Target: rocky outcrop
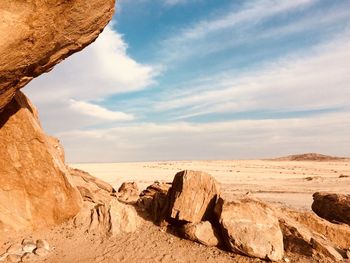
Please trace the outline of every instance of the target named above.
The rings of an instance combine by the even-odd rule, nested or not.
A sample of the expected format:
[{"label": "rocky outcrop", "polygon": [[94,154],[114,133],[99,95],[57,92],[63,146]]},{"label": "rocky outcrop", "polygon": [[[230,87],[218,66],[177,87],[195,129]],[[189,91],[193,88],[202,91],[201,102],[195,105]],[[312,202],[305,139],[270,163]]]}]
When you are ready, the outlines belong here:
[{"label": "rocky outcrop", "polygon": [[11,102],[0,115],[0,226],[0,230],[4,231],[12,229],[18,230],[23,228],[27,228],[31,229],[60,223],[74,216],[79,212],[82,201],[78,191],[73,184],[65,165],[60,154],[52,140],[45,135],[39,123],[36,110],[22,93],[18,92]]},{"label": "rocky outcrop", "polygon": [[168,193],[168,210],[167,219],[185,222],[198,223],[206,220],[210,220],[213,213],[214,207],[220,193],[220,189],[218,184],[215,179],[208,174],[203,172],[185,170],[176,174],[171,187]]},{"label": "rocky outcrop", "polygon": [[322,193],[318,192],[313,195],[314,200],[312,206],[312,210],[319,216],[323,218],[332,222],[344,223],[350,225],[350,195],[338,194],[326,193]]},{"label": "rocky outcrop", "polygon": [[282,232],[280,228],[278,219],[275,214],[271,209],[260,202],[256,202],[251,199],[242,199],[230,202],[227,202],[220,198],[215,208],[215,213],[219,222],[222,235],[227,246],[231,251],[254,257],[276,261],[282,259],[284,252]]},{"label": "rocky outcrop", "polygon": [[97,38],[99,34],[112,17],[114,10],[114,0],[74,0],[70,1],[64,0],[50,0],[46,1],[38,0],[19,1],[3,0],[0,3],[0,31],[4,37],[0,37],[0,111],[11,101],[17,90],[25,86],[29,81],[43,73],[49,71],[56,64],[70,55],[82,49]]}]

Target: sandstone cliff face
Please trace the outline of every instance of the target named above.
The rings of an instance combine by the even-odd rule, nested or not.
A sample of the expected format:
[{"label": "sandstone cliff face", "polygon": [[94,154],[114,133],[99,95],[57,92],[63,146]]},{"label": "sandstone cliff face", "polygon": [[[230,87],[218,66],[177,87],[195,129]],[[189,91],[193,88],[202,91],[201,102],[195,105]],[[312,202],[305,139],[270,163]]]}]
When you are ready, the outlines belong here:
[{"label": "sandstone cliff face", "polygon": [[79,212],[82,201],[79,193],[76,188],[72,183],[62,157],[62,152],[56,148],[59,146],[56,141],[44,134],[40,125],[37,115],[36,110],[21,92],[17,93],[10,103],[6,106],[0,116],[0,231],[4,231],[13,229],[18,230],[24,228],[31,229],[60,223],[69,218],[73,217]]},{"label": "sandstone cliff face", "polygon": [[114,10],[114,0],[30,0],[24,1],[0,0],[0,30],[1,34],[0,43],[0,111],[10,102],[16,91],[24,86],[32,79],[45,72],[50,70],[53,66],[68,56],[82,49],[87,45],[96,39],[99,34],[112,17]]}]

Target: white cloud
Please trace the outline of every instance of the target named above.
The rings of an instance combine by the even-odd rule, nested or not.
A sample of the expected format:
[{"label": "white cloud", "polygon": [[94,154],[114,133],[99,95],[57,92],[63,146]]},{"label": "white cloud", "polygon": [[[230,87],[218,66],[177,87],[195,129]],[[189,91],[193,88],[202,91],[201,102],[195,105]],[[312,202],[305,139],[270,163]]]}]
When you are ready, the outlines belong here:
[{"label": "white cloud", "polygon": [[[121,35],[111,29],[108,25],[95,42],[90,45],[80,52],[71,56],[57,66],[50,72],[41,76],[34,80],[26,87],[24,91],[39,109],[40,115],[44,126],[48,132],[53,133],[69,129],[80,128],[86,126],[100,124],[104,121],[119,121],[130,120],[134,117],[122,109],[118,109],[118,105],[111,105],[112,109],[107,109],[97,105],[90,101],[97,101],[113,94],[133,91],[145,89],[155,82],[155,78],[159,72],[155,66],[141,64],[130,57],[127,53],[127,46]],[[56,120],[65,120],[60,123]]]},{"label": "white cloud", "polygon": [[71,99],[70,102],[70,108],[73,110],[85,115],[91,116],[95,118],[106,120],[123,121],[127,121],[132,120],[134,119],[133,115],[124,113],[122,112],[117,112],[108,110],[98,105],[82,101],[78,101]]},{"label": "white cloud", "polygon": [[350,112],[321,115],[307,118],[252,120],[246,120],[197,124],[184,122],[177,122],[164,124],[148,123],[141,123],[107,129],[84,131],[76,130],[58,134],[66,146],[68,162],[101,162],[150,160],[199,159],[216,159],[259,158],[304,152],[318,152],[337,155],[345,155],[349,154],[350,137],[348,136],[350,128]]}]

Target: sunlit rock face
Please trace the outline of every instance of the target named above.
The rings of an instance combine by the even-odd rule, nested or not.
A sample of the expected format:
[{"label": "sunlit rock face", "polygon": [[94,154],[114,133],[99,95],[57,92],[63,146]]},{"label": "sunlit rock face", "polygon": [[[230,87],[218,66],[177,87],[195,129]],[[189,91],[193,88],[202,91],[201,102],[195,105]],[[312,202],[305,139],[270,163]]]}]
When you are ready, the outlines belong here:
[{"label": "sunlit rock face", "polygon": [[0,43],[0,232],[14,230],[38,228],[61,223],[74,216],[80,211],[82,204],[82,199],[68,172],[64,162],[64,153],[57,140],[46,135],[41,128],[37,113],[34,107],[19,89],[25,86],[29,81],[43,73],[51,70],[54,65],[93,42],[111,19],[114,11],[115,0],[30,0],[24,1],[0,0],[0,30],[1,34]]},{"label": "sunlit rock face", "polygon": [[23,228],[32,229],[60,223],[72,217],[78,213],[80,209],[82,201],[80,195],[75,186],[72,185],[71,179],[63,160],[61,152],[57,150],[57,146],[53,139],[44,134],[38,119],[36,110],[22,92],[18,92],[10,103],[4,109],[0,116],[0,227],[0,231],[4,231],[13,229],[18,230]]},{"label": "sunlit rock face", "polygon": [[10,102],[16,91],[24,86],[31,80],[41,74],[48,71],[56,64],[68,56],[82,49],[96,39],[99,34],[112,17],[114,10],[114,0],[30,0],[24,1],[0,0],[0,30],[1,34],[0,43],[0,112],[8,102]]}]

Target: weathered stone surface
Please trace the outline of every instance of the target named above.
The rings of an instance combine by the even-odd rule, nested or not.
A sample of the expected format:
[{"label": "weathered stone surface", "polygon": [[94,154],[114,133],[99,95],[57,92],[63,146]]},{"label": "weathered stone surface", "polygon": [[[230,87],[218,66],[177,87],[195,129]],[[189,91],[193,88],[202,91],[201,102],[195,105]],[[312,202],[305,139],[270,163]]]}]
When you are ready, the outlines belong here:
[{"label": "weathered stone surface", "polygon": [[334,248],[335,247],[331,245],[325,240],[320,239],[322,238],[311,238],[310,243],[311,241],[312,246],[315,250],[316,252],[321,254],[321,255],[326,257],[332,260],[333,262],[342,261],[343,259],[342,255]]},{"label": "weathered stone surface", "polygon": [[124,182],[119,188],[117,194],[119,202],[120,201],[126,203],[136,203],[139,197],[139,189],[136,183],[137,182]]},{"label": "weathered stone surface", "polygon": [[50,250],[50,246],[49,244],[46,240],[42,239],[38,239],[36,242],[36,247],[38,248],[42,248],[48,251]]},{"label": "weathered stone surface", "polygon": [[117,191],[109,184],[95,177],[84,171],[77,169],[72,168],[68,168],[69,172],[72,177],[73,183],[79,191],[84,201],[88,201],[96,203],[104,203],[109,201],[112,193],[113,194]]},{"label": "weathered stone surface", "polygon": [[44,133],[37,118],[36,110],[22,93],[18,92],[11,102],[0,115],[0,227],[0,231],[6,231],[12,229],[18,230],[24,228],[32,229],[60,223],[74,216],[79,212],[82,201],[78,191],[72,183],[70,176],[55,147]]},{"label": "weathered stone surface", "polygon": [[219,186],[215,179],[208,174],[203,172],[193,171],[183,171],[176,174],[171,187],[168,193],[168,218],[172,220],[196,223],[207,220],[212,216],[214,207],[220,193]]},{"label": "weathered stone surface", "polygon": [[338,194],[326,193],[322,193],[318,192],[313,195],[314,200],[312,206],[312,210],[319,216],[332,222],[337,222],[344,223],[350,225],[350,195]]},{"label": "weathered stone surface", "polygon": [[108,203],[102,203],[95,205],[89,202],[84,202],[84,206],[80,213],[76,216],[74,220],[75,226],[84,230],[88,232],[97,234],[101,236],[113,236],[125,232],[127,233],[136,231],[141,222],[141,219],[138,215],[134,207],[130,205],[124,204],[114,198]]},{"label": "weathered stone surface", "polygon": [[218,219],[224,241],[230,250],[250,256],[276,261],[282,259],[284,253],[283,238],[278,219],[272,209],[260,202],[246,198],[231,202],[227,202],[220,198],[215,208],[215,213]]},{"label": "weathered stone surface", "polygon": [[171,183],[156,182],[151,185],[147,187],[144,191],[142,191],[139,198],[137,202],[138,207],[145,211],[147,211],[151,217],[152,221],[157,224],[158,224],[165,218],[166,214],[167,195],[168,191],[171,186]]},{"label": "weathered stone surface", "polygon": [[48,71],[56,64],[68,56],[82,49],[87,45],[96,39],[99,34],[112,17],[114,10],[114,0],[73,0],[69,1],[65,0],[50,0],[46,1],[40,0],[17,1],[9,0],[0,0],[0,31],[2,35],[0,39],[0,111],[11,101],[17,90],[23,87],[31,80],[41,74]]},{"label": "weathered stone surface", "polygon": [[192,224],[194,223],[188,223],[182,226],[182,227],[181,231],[185,238],[202,244],[208,246],[217,246],[219,243],[218,235],[212,225],[209,221],[201,221],[203,222]]}]

